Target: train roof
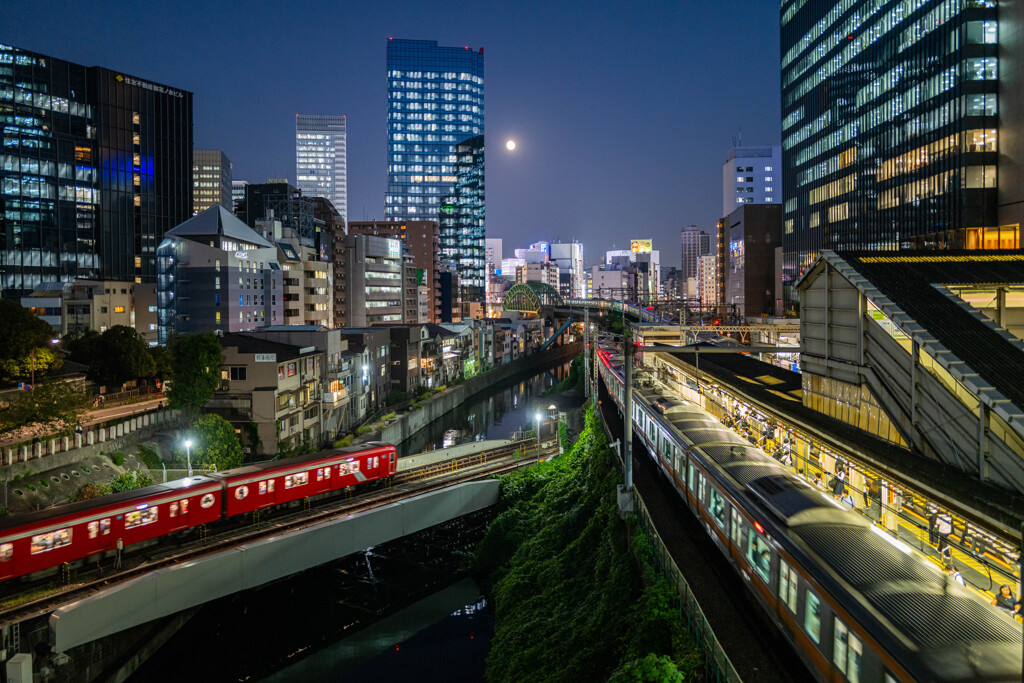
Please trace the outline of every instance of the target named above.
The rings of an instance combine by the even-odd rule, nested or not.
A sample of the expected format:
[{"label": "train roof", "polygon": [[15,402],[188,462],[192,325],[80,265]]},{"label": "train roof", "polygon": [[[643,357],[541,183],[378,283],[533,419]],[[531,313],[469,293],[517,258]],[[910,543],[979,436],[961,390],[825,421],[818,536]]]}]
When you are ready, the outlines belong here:
[{"label": "train roof", "polygon": [[30,512],[8,516],[0,520],[0,533],[8,530],[50,521],[55,518],[76,515],[108,507],[116,507],[123,504],[129,504],[135,501],[165,494],[171,494],[215,482],[211,478],[204,476],[195,476],[182,479],[109,495],[101,496],[83,501],[59,505]]},{"label": "train roof", "polygon": [[1008,649],[1018,654],[1022,629],[1006,615],[997,613],[997,608],[981,603],[972,593],[937,568],[914,554],[910,548],[869,524],[819,523],[793,528],[793,534],[822,559],[835,574],[908,640],[907,646],[920,651],[938,678],[946,680],[998,680],[1002,674],[1012,680],[1020,674],[1020,656],[1007,657]]},{"label": "train roof", "polygon": [[308,463],[345,455],[353,455],[382,448],[395,448],[390,444],[379,442],[368,442],[361,445],[316,452],[290,458],[265,461],[215,473],[211,473],[210,476],[217,479],[224,479],[258,473],[274,469],[295,467]]}]

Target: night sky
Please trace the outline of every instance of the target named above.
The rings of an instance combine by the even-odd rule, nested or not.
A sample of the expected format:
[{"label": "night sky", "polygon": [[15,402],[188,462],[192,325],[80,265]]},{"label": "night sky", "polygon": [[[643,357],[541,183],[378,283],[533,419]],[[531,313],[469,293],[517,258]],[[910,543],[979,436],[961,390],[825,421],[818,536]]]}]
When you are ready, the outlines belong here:
[{"label": "night sky", "polygon": [[[294,177],[294,117],[297,112],[348,115],[349,208],[352,220],[382,218],[386,176],[386,40],[390,36],[485,48],[485,124],[487,139],[487,235],[505,238],[504,252],[540,240],[582,240],[587,261],[599,261],[607,248],[628,248],[629,238],[652,237],[665,265],[679,265],[679,228],[692,223],[710,230],[721,212],[722,164],[740,127],[745,145],[779,144],[778,3],[773,0],[646,2],[338,2],[59,2],[3,0],[0,41],[78,63],[103,66],[194,92],[195,147],[223,149],[234,163],[234,178],[260,183],[268,177]],[[519,142],[514,154],[503,150],[508,137]]]}]

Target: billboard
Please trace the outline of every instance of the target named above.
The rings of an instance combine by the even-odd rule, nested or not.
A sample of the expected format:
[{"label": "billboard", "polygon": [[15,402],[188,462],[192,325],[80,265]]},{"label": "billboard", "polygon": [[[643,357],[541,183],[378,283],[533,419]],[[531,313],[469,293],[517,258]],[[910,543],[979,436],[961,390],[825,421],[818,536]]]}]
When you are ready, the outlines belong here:
[{"label": "billboard", "polygon": [[652,239],[633,239],[631,242],[630,252],[634,253],[652,253]]}]

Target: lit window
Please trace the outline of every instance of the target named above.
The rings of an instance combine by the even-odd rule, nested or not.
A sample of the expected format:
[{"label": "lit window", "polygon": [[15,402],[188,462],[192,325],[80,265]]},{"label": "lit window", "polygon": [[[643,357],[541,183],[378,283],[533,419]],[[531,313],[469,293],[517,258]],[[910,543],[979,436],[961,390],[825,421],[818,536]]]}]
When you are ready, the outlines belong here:
[{"label": "lit window", "polygon": [[771,166],[765,166],[764,169],[766,172],[770,172],[773,171],[773,167]]},{"label": "lit window", "polygon": [[804,629],[810,637],[816,644],[820,642],[820,599],[812,592],[808,590],[805,597],[805,606]]},{"label": "lit window", "polygon": [[761,578],[763,580],[767,582],[770,569],[771,555],[769,547],[767,544],[753,528],[748,533],[748,545],[747,560]]},{"label": "lit window", "polygon": [[779,586],[779,597],[789,608],[791,612],[796,613],[797,605],[798,576],[795,570],[784,561],[780,559]]},{"label": "lit window", "polygon": [[125,517],[125,528],[129,529],[154,523],[158,520],[158,507],[153,507],[142,510],[137,510],[127,514]]},{"label": "lit window", "polygon": [[125,307],[123,306],[115,306],[114,309],[114,313],[124,313],[125,311]]},{"label": "lit window", "polygon": [[285,485],[286,489],[304,485],[308,483],[308,472],[301,472],[296,474],[290,475],[285,477]]}]

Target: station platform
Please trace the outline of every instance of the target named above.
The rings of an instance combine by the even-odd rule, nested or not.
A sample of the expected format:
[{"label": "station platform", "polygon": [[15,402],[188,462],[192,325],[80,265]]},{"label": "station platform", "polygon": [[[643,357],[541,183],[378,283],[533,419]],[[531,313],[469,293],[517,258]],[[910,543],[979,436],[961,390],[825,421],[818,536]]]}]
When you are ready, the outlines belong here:
[{"label": "station platform", "polygon": [[[954,566],[970,586],[991,597],[1005,582],[1019,595],[1020,532],[1024,514],[1024,500],[923,459],[906,450],[802,405],[801,374],[740,354],[702,354],[698,361],[694,353],[646,353],[638,355],[642,367],[635,374],[635,389],[656,385],[705,408],[770,454],[789,441],[793,470],[824,489],[839,467],[847,471],[846,487],[853,497],[855,510],[865,515],[921,553],[929,561],[949,571]],[[942,540],[935,528],[939,515],[948,515],[954,531]],[[940,554],[939,543],[949,548]]]}]

